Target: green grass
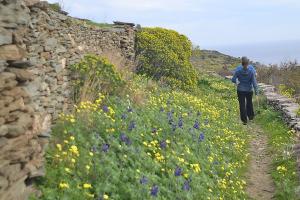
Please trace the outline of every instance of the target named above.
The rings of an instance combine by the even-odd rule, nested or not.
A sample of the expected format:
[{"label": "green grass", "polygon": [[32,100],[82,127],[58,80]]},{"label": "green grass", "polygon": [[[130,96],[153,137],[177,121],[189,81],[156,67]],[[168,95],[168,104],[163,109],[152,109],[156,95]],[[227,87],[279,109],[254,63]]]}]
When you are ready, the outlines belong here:
[{"label": "green grass", "polygon": [[85,20],[86,24],[97,27],[102,28],[111,28],[115,25],[114,24],[104,23],[95,22],[91,20]]},{"label": "green grass", "polygon": [[295,200],[300,198],[296,194],[298,183],[298,176],[296,173],[296,159],[292,152],[292,146],[294,143],[295,134],[284,123],[281,118],[280,113],[276,112],[270,107],[265,104],[262,104],[259,110],[260,114],[256,118],[255,122],[261,126],[264,131],[267,135],[269,140],[269,145],[270,153],[273,157],[272,168],[272,177],[275,183],[276,189],[275,194],[275,198],[279,200]]},{"label": "green grass", "polygon": [[[130,83],[128,96],[100,96],[96,102],[83,102],[77,106],[76,111],[71,115],[63,115],[61,120],[53,130],[51,143],[46,155],[46,176],[40,180],[38,186],[44,195],[39,199],[49,200],[79,199],[177,199],[197,199],[201,200],[246,199],[245,188],[245,182],[242,178],[246,167],[248,154],[248,137],[239,121],[234,87],[229,82],[208,76],[202,77],[198,84],[199,89],[192,94],[180,90],[176,91],[154,85],[150,87],[148,81],[142,77],[136,76]],[[151,188],[153,191],[157,185],[158,190],[157,197],[151,195]],[[142,93],[144,99],[143,103],[135,96]]]}]

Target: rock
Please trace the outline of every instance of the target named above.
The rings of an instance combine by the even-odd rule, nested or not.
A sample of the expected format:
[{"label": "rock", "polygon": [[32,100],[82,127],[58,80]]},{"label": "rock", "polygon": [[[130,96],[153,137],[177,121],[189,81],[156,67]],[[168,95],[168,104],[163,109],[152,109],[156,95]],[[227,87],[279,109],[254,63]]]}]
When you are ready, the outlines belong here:
[{"label": "rock", "polygon": [[0,45],[9,44],[13,43],[12,42],[12,32],[7,30],[8,29],[5,29],[1,27],[0,28]]},{"label": "rock", "polygon": [[50,52],[43,52],[40,54],[41,58],[45,58],[43,59],[48,60],[52,57],[51,56]]},{"label": "rock", "polygon": [[58,49],[57,47],[55,51],[58,55],[59,53],[63,53],[67,52],[67,49],[63,46],[59,46]]},{"label": "rock", "polygon": [[28,95],[22,88],[18,87],[14,88],[10,90],[6,90],[2,92],[3,95],[8,96],[14,97],[15,99],[19,99],[21,97],[25,98],[29,96]]},{"label": "rock", "polygon": [[24,113],[19,117],[18,121],[15,122],[7,125],[8,127],[8,134],[6,134],[10,137],[16,137],[20,135],[25,134],[25,133],[28,129],[28,128],[32,126],[33,119],[32,118],[30,114]]},{"label": "rock", "polygon": [[18,81],[22,82],[24,81],[33,80],[33,76],[30,72],[25,69],[13,68],[8,68],[8,71],[15,74]]},{"label": "rock", "polygon": [[45,51],[50,51],[54,50],[58,43],[57,39],[54,38],[50,38],[45,41],[45,46],[44,44]]},{"label": "rock", "polygon": [[[0,148],[1,148],[6,145],[7,145],[8,139],[5,137],[0,137]],[[1,166],[1,165],[3,162],[0,164],[0,168]]]},{"label": "rock", "polygon": [[8,182],[7,178],[6,178],[2,176],[0,176],[0,191],[8,187],[9,182]]},{"label": "rock", "polygon": [[4,45],[0,46],[0,59],[5,60],[21,60],[26,55],[25,50],[16,45]]},{"label": "rock", "polygon": [[29,12],[30,12],[28,8],[24,6],[23,2],[21,1],[11,1],[7,4],[0,4],[0,27],[11,28],[16,28],[20,25],[26,25],[29,23],[30,19]]},{"label": "rock", "polygon": [[28,68],[33,66],[31,62],[29,61],[11,61],[7,64],[9,64],[9,67],[24,68]]},{"label": "rock", "polygon": [[40,1],[38,0],[24,0],[26,6],[29,7],[33,6]]},{"label": "rock", "polygon": [[0,91],[4,90],[5,89],[11,89],[17,85],[16,76],[14,73],[7,72],[4,72],[0,73]]},{"label": "rock", "polygon": [[1,125],[0,128],[0,136],[5,136],[8,132],[8,127],[5,125]]},{"label": "rock", "polygon": [[49,3],[48,5],[47,1],[41,1],[37,2],[35,5],[34,3],[34,7],[36,7],[44,11],[48,11],[47,10],[49,7]]}]

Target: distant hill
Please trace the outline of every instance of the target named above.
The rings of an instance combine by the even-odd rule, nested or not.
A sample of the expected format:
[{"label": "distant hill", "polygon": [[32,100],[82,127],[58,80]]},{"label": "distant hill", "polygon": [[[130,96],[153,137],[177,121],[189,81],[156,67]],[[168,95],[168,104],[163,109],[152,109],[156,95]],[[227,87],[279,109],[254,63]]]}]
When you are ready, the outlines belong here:
[{"label": "distant hill", "polygon": [[240,59],[232,56],[226,55],[214,50],[200,50],[197,48],[193,48],[193,53],[191,59],[192,64],[199,70],[202,71],[210,71],[221,72],[225,70],[227,71],[234,68],[234,67],[240,63]]}]

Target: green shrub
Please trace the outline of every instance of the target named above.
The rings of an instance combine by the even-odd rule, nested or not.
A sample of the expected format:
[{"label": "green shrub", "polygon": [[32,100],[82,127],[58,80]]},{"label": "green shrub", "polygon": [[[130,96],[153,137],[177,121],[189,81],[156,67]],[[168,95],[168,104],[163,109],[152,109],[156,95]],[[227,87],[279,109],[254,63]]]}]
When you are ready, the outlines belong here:
[{"label": "green shrub", "polygon": [[115,66],[108,61],[107,59],[103,58],[93,55],[86,55],[80,62],[72,66],[72,70],[74,73],[76,78],[73,83],[74,89],[74,99],[75,103],[82,101],[94,101],[97,97],[100,92],[104,94],[110,94],[114,92],[118,93],[120,86],[121,88],[124,83],[121,76],[116,70]]},{"label": "green shrub", "polygon": [[60,4],[58,3],[49,3],[49,7],[54,11],[58,12],[62,11],[62,8]]},{"label": "green shrub", "polygon": [[281,84],[278,86],[279,92],[280,94],[289,98],[293,98],[294,94],[295,94],[295,90],[292,88],[290,88],[283,84]]},{"label": "green shrub", "polygon": [[196,70],[191,66],[190,59],[192,51],[192,45],[190,41],[186,36],[182,35],[175,31],[161,28],[144,28],[137,33],[136,53],[137,53],[138,64],[137,69],[138,73],[147,75],[157,80],[163,79],[170,85],[184,89],[189,89],[195,87],[197,82],[197,75]]}]

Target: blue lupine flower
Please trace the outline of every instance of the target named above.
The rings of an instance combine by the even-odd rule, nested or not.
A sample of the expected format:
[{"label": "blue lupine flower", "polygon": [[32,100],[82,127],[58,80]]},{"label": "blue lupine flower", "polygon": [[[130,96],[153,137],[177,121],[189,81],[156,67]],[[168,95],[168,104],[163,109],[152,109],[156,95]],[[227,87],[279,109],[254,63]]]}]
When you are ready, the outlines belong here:
[{"label": "blue lupine flower", "polygon": [[164,108],[162,106],[160,109],[160,112],[164,112]]},{"label": "blue lupine flower", "polygon": [[168,120],[171,120],[173,117],[171,112],[168,112],[167,115]]},{"label": "blue lupine flower", "polygon": [[157,133],[157,128],[152,128],[152,133]]},{"label": "blue lupine flower", "polygon": [[120,135],[120,139],[123,143],[124,142],[126,141],[128,137],[123,133],[121,133]]},{"label": "blue lupine flower", "polygon": [[164,140],[163,139],[160,143],[160,147],[161,149],[165,149],[167,145],[166,141]]},{"label": "blue lupine flower", "polygon": [[143,176],[142,177],[140,180],[140,184],[147,184],[148,182],[148,181],[147,177]]},{"label": "blue lupine flower", "polygon": [[175,176],[181,176],[183,170],[179,167],[177,166],[174,173]]},{"label": "blue lupine flower", "polygon": [[199,124],[198,120],[196,120],[193,127],[196,129],[199,129],[200,128],[200,124]]},{"label": "blue lupine flower", "polygon": [[97,146],[95,145],[93,145],[91,149],[92,152],[97,152]]},{"label": "blue lupine flower", "polygon": [[124,113],[121,115],[121,119],[125,120],[127,117],[128,116]]},{"label": "blue lupine flower", "polygon": [[156,197],[158,193],[159,189],[157,185],[153,185],[151,189],[151,194],[150,192],[151,196],[155,196]]},{"label": "blue lupine flower", "polygon": [[131,121],[129,125],[128,130],[131,131],[135,128],[136,128],[136,123],[133,121]]},{"label": "blue lupine flower", "polygon": [[106,143],[107,144],[103,144],[102,147],[102,151],[104,152],[108,152],[108,151],[110,147],[110,145]]},{"label": "blue lupine flower", "polygon": [[183,128],[183,121],[182,117],[180,117],[178,122],[178,126],[179,128]]},{"label": "blue lupine flower", "polygon": [[201,132],[199,136],[199,142],[202,142],[205,138],[205,136],[203,132]]},{"label": "blue lupine flower", "polygon": [[129,112],[133,112],[133,110],[130,106],[127,110]]},{"label": "blue lupine flower", "polygon": [[109,112],[109,110],[107,106],[105,104],[102,108],[103,111],[105,112]]},{"label": "blue lupine flower", "polygon": [[182,189],[186,191],[189,191],[190,189],[190,181],[186,180],[183,185],[183,188]]},{"label": "blue lupine flower", "polygon": [[172,124],[172,131],[175,131],[177,126],[175,125],[177,124]]}]

